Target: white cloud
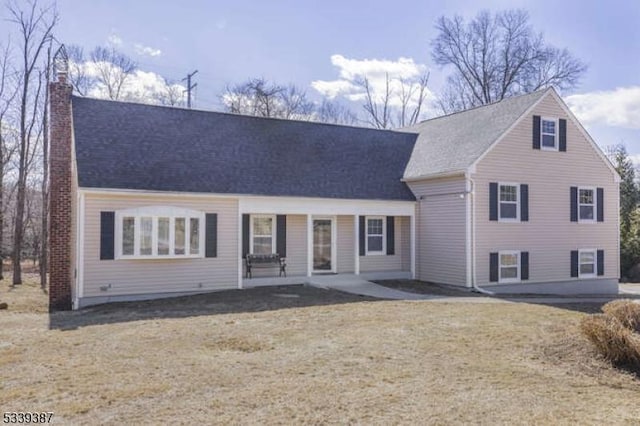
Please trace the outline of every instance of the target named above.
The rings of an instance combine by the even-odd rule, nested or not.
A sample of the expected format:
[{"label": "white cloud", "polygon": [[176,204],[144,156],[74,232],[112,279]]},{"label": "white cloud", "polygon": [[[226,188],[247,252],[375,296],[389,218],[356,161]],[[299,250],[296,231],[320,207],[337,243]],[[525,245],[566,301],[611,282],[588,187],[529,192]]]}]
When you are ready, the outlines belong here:
[{"label": "white cloud", "polygon": [[566,102],[579,119],[587,125],[591,124],[595,124],[636,129],[640,129],[640,86],[631,86],[629,87],[623,87],[608,91],[598,91],[568,96]]},{"label": "white cloud", "polygon": [[140,55],[147,56],[156,57],[161,55],[162,51],[159,49],[154,48],[149,46],[145,46],[141,44],[137,43],[134,46],[135,52]]},{"label": "white cloud", "polygon": [[632,162],[636,167],[640,167],[640,154],[630,154],[629,157]]},{"label": "white cloud", "polygon": [[[126,79],[120,92],[119,100],[125,100],[146,103],[180,105],[184,104],[185,94],[184,94],[186,87],[177,83],[169,83],[159,74],[152,72],[140,70],[136,70],[133,74],[129,75]],[[110,63],[102,63],[98,64],[92,61],[88,61],[79,65],[83,70],[87,77],[94,79],[95,83],[86,95],[92,97],[105,99],[109,98],[107,87],[101,80],[98,67],[108,67],[109,72],[107,74],[115,77],[119,75],[122,71],[119,67]]]},{"label": "white cloud", "polygon": [[107,44],[108,44],[114,47],[120,46],[124,43],[121,37],[114,33],[111,33],[107,38]]},{"label": "white cloud", "polygon": [[[347,58],[342,55],[336,54],[331,56],[331,63],[338,68],[340,78],[333,80],[317,80],[312,82],[311,86],[322,95],[332,99],[338,97],[343,97],[351,101],[358,102],[366,98],[366,90],[358,83],[365,78],[368,80],[374,100],[381,100],[386,92],[387,75],[389,79],[389,88],[391,92],[390,103],[392,107],[401,106],[400,92],[404,81],[405,89],[417,88],[419,78],[427,72],[427,65],[417,63],[411,58],[400,57],[396,60],[376,59],[365,59],[361,60]],[[431,91],[427,89],[425,106],[435,98]],[[416,106],[417,90],[413,95],[409,107]],[[425,115],[429,115],[428,108],[423,108]]]}]

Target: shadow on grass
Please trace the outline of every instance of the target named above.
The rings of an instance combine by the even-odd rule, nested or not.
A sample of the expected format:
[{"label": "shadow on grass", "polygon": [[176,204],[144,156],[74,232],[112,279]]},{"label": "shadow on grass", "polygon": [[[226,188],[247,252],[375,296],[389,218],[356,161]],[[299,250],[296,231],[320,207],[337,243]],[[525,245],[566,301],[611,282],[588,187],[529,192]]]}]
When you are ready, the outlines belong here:
[{"label": "shadow on grass", "polygon": [[235,313],[248,313],[314,306],[334,305],[367,301],[380,301],[381,299],[355,295],[332,290],[326,290],[300,285],[263,287],[241,290],[229,290],[196,295],[147,301],[119,302],[95,306],[76,311],[50,313],[49,329],[70,330],[88,326],[167,318],[182,318],[206,315],[213,315]]},{"label": "shadow on grass", "polygon": [[622,294],[615,296],[570,296],[527,294],[514,294],[494,295],[492,296],[472,291],[470,289],[413,280],[381,280],[376,283],[387,287],[408,292],[455,298],[490,298],[517,303],[524,303],[551,306],[563,309],[586,313],[595,313],[599,312],[602,305],[612,300],[619,299],[640,299],[640,295],[634,294]]}]

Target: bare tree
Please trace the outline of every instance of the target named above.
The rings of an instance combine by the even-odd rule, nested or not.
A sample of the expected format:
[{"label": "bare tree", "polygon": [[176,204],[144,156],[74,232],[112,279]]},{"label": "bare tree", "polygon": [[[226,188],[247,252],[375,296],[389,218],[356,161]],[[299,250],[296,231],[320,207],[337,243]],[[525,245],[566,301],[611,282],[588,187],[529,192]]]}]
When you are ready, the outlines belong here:
[{"label": "bare tree", "polygon": [[284,86],[270,82],[263,78],[255,78],[233,86],[228,86],[220,97],[228,112],[265,117],[310,120],[315,107],[307,97],[305,92],[294,85]]},{"label": "bare tree", "polygon": [[498,101],[510,96],[535,91],[542,88],[553,86],[561,90],[575,87],[588,67],[584,63],[571,55],[567,49],[560,49],[545,43],[542,34],[535,33],[529,23],[529,16],[525,10],[509,10],[492,14],[484,10],[467,24],[460,15],[450,19],[443,16],[438,19],[436,26],[439,35],[432,41],[432,57],[435,63],[442,66],[449,66],[453,69],[440,100],[440,108],[446,113]]},{"label": "bare tree", "polygon": [[162,90],[158,92],[153,95],[153,101],[160,105],[169,106],[185,106],[185,90],[184,86],[172,81],[165,79],[164,84]]},{"label": "bare tree", "polygon": [[[39,7],[37,1],[30,0],[24,10],[14,3],[7,4],[11,22],[17,25],[20,34],[21,80],[21,92],[19,96],[20,135],[16,209],[12,260],[13,264],[13,285],[22,284],[21,269],[22,247],[24,231],[24,216],[26,191],[28,174],[34,158],[37,145],[34,139],[37,132],[36,126],[40,127],[38,121],[38,111],[41,100],[43,83],[37,72],[36,66],[41,60],[41,55],[52,35],[53,30],[58,20],[57,12],[52,4],[46,7]],[[32,84],[37,84],[34,91]]]},{"label": "bare tree", "polygon": [[42,118],[42,164],[41,199],[41,222],[39,255],[40,277],[41,290],[46,291],[47,285],[48,260],[49,246],[48,242],[49,194],[49,125],[48,121],[49,103],[49,82],[51,78],[52,59],[51,54],[52,45],[50,38],[46,59],[45,68],[41,75],[45,83],[45,93]]},{"label": "bare tree", "polygon": [[336,102],[329,101],[325,99],[319,106],[316,111],[315,118],[316,121],[333,124],[354,125],[358,123],[358,119],[355,113],[343,105]]},{"label": "bare tree", "polygon": [[66,47],[68,58],[69,67],[68,72],[68,80],[77,95],[83,96],[87,96],[90,89],[94,87],[97,81],[95,77],[91,76],[87,71],[87,66],[83,48],[77,45],[70,45]]},{"label": "bare tree", "polygon": [[386,73],[382,90],[374,88],[370,79],[366,76],[356,80],[356,84],[364,91],[364,101],[363,105],[366,115],[368,124],[375,128],[384,129],[409,126],[417,123],[420,118],[422,109],[426,100],[428,93],[427,87],[429,78],[428,72],[417,77],[409,78],[400,77],[393,79]]},{"label": "bare tree", "polygon": [[121,96],[123,87],[128,78],[136,71],[137,67],[136,63],[127,56],[113,48],[97,47],[91,53],[91,59],[98,75],[98,82],[105,88],[107,97],[112,100],[118,100]]},{"label": "bare tree", "polygon": [[3,265],[5,253],[4,248],[4,181],[6,170],[6,165],[10,160],[15,149],[15,144],[10,144],[6,135],[8,125],[6,119],[9,109],[18,92],[18,84],[11,84],[9,76],[14,73],[10,65],[11,50],[9,44],[1,48],[0,57],[0,280],[4,279],[3,269]]}]

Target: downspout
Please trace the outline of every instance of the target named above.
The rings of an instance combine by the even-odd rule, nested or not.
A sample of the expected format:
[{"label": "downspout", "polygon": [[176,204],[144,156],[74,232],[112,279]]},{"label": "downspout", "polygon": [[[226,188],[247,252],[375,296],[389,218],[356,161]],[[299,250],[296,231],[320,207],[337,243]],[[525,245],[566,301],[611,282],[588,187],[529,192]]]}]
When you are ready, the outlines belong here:
[{"label": "downspout", "polygon": [[488,290],[483,289],[476,284],[476,229],[475,189],[475,181],[468,175],[465,176],[469,180],[471,188],[467,192],[470,197],[471,203],[471,251],[471,282],[473,291],[488,295],[495,295],[495,293]]}]

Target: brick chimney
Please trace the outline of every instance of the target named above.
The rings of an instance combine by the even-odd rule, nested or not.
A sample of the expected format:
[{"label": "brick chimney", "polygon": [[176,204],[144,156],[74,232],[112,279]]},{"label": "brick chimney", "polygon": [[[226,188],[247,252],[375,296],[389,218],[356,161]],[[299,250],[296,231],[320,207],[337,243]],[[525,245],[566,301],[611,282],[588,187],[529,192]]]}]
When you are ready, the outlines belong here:
[{"label": "brick chimney", "polygon": [[72,115],[71,102],[72,87],[67,81],[66,69],[58,72],[56,82],[51,82],[49,87],[50,91],[50,254],[49,263],[50,271],[49,308],[50,312],[72,309],[72,290],[71,286],[73,281],[72,246],[71,236],[72,232]]}]

